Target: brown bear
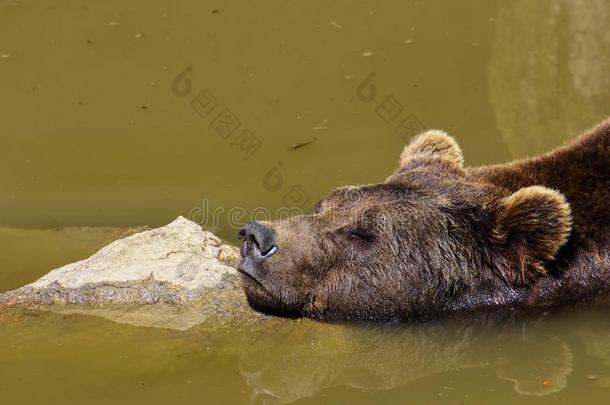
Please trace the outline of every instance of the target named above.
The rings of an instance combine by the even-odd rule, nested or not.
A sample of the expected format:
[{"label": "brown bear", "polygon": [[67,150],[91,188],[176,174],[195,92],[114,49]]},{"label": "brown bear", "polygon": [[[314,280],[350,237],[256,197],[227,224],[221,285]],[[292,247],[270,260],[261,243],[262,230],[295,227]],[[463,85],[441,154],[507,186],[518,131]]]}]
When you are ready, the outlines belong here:
[{"label": "brown bear", "polygon": [[249,223],[240,230],[242,260],[239,266],[246,295],[252,307],[263,312],[328,320],[413,320],[481,310],[527,310],[610,299],[610,122],[610,118],[569,144],[539,157],[504,164],[480,167],[464,167],[462,152],[454,139],[440,130],[431,130],[415,137],[402,153],[397,170],[383,183],[339,188],[316,204],[312,213],[278,221]]}]

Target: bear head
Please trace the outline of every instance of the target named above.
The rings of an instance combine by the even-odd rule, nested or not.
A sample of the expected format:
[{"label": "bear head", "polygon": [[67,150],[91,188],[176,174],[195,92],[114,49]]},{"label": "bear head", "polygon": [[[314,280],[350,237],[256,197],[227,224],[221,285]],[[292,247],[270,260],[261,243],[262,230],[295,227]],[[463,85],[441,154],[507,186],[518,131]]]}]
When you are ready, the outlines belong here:
[{"label": "bear head", "polygon": [[338,188],[316,204],[311,213],[277,221],[248,223],[239,231],[242,238],[240,271],[248,300],[253,308],[269,313],[333,320],[407,320],[429,317],[450,309],[470,294],[506,288],[513,289],[525,288],[547,272],[545,264],[553,259],[570,234],[571,224],[570,208],[562,194],[539,185],[513,190],[488,182],[478,171],[464,168],[462,152],[454,139],[442,131],[430,130],[416,137],[402,152],[397,170],[384,183]]}]

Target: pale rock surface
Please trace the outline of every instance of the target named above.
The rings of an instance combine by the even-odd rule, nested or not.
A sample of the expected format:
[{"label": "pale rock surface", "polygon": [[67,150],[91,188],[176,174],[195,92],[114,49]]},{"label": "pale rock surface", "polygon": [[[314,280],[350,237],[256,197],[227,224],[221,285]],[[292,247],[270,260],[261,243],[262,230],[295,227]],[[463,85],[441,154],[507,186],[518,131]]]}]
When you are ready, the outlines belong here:
[{"label": "pale rock surface", "polygon": [[205,322],[220,327],[235,323],[248,324],[267,317],[255,313],[249,308],[240,287],[239,275],[235,267],[240,257],[237,248],[224,244],[213,234],[204,230],[192,221],[181,217],[163,227],[135,234],[111,243],[87,259],[58,268],[32,283],[15,290],[0,294],[0,308],[48,310],[65,313],[75,313],[96,315],[119,322],[142,326],[166,327],[173,329],[186,329]]}]

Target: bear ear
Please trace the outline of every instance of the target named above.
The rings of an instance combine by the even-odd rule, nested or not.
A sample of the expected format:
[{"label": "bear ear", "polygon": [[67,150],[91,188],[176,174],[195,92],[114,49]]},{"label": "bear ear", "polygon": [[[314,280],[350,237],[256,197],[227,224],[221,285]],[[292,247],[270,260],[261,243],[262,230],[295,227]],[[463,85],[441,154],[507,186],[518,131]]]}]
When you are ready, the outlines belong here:
[{"label": "bear ear", "polygon": [[400,168],[404,167],[410,159],[420,157],[434,157],[448,160],[462,167],[464,162],[462,152],[455,139],[443,131],[439,130],[428,130],[414,138],[405,148],[401,154],[400,159]]},{"label": "bear ear", "polygon": [[571,212],[570,207],[563,195],[555,190],[540,186],[531,186],[520,189],[509,196],[499,201],[495,219],[495,224],[492,230],[492,237],[495,243],[501,250],[506,261],[499,261],[503,277],[508,281],[514,284],[526,284],[539,276],[546,274],[544,263],[553,260],[558,251],[567,242],[571,229]]}]

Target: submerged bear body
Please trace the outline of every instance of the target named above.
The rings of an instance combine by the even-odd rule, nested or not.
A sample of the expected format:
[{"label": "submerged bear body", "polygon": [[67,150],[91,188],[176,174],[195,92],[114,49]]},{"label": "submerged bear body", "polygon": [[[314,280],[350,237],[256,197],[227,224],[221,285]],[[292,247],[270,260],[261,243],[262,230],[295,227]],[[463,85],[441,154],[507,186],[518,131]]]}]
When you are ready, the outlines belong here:
[{"label": "submerged bear body", "polygon": [[384,183],[339,188],[318,203],[311,214],[274,222],[248,224],[240,231],[243,238],[241,270],[246,295],[254,308],[266,312],[333,320],[361,319],[374,320],[416,320],[448,314],[487,310],[527,310],[573,303],[587,303],[610,299],[610,119],[566,145],[542,156],[506,164],[472,168],[464,167],[461,151],[455,140],[441,131],[432,130],[418,136],[402,152],[398,169]]}]

